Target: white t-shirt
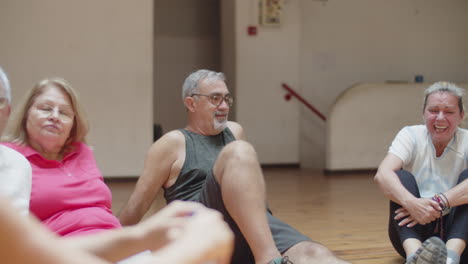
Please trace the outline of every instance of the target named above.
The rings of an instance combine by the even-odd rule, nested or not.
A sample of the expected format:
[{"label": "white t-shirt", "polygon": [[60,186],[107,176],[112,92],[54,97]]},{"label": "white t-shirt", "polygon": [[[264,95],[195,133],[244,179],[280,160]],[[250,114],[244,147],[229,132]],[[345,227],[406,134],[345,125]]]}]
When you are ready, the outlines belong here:
[{"label": "white t-shirt", "polygon": [[460,174],[463,170],[467,169],[468,149],[468,130],[457,128],[454,136],[440,157],[436,157],[436,152],[430,136],[425,125],[406,126],[399,132],[389,148],[389,152],[399,157],[403,162],[403,169],[412,173],[415,177],[420,191],[421,197],[426,198],[431,198],[434,194],[445,192],[456,185]]},{"label": "white t-shirt", "polygon": [[0,194],[5,197],[9,198],[13,206],[18,209],[21,214],[26,215],[29,213],[29,206],[32,182],[32,172],[30,164],[24,156],[12,149],[2,145],[0,145]]}]

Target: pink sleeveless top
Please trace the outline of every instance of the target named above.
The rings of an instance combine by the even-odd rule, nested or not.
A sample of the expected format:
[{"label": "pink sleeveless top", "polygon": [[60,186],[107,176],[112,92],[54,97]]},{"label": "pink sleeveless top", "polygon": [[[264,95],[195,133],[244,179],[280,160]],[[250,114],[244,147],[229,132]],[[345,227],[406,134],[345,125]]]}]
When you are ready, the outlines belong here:
[{"label": "pink sleeveless top", "polygon": [[75,143],[73,150],[64,157],[62,161],[48,160],[43,157],[35,150],[28,146],[23,146],[11,143],[1,143],[12,148],[24,155],[30,163],[32,168],[32,187],[30,205],[30,211],[44,223],[49,229],[62,236],[75,235],[98,232],[102,230],[112,229],[121,227],[117,218],[112,214],[111,207],[112,196],[110,190],[104,182],[102,175],[98,168],[92,150],[84,143]]}]

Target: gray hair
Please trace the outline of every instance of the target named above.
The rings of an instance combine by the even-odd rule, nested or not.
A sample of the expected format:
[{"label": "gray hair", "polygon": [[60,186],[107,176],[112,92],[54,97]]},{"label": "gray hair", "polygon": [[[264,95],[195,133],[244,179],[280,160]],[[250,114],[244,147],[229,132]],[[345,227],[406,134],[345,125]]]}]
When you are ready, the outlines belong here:
[{"label": "gray hair", "polygon": [[182,100],[183,100],[187,97],[191,96],[192,94],[197,92],[199,84],[201,81],[205,81],[206,83],[210,83],[216,81],[225,81],[225,75],[221,72],[217,72],[209,70],[204,69],[200,69],[190,74],[185,80],[183,85],[182,94]]},{"label": "gray hair", "polygon": [[458,99],[458,104],[460,111],[461,112],[459,113],[464,112],[464,108],[462,100],[462,98],[464,94],[464,89],[457,86],[456,84],[444,81],[440,81],[442,82],[437,82],[428,87],[425,91],[424,94],[425,95],[424,100],[423,111],[425,110],[427,103],[428,97],[432,94],[442,92],[446,92],[451,94],[457,97]]},{"label": "gray hair", "polygon": [[0,85],[5,92],[5,96],[9,104],[10,102],[11,104],[11,90],[9,81],[7,76],[4,70],[0,67]]}]

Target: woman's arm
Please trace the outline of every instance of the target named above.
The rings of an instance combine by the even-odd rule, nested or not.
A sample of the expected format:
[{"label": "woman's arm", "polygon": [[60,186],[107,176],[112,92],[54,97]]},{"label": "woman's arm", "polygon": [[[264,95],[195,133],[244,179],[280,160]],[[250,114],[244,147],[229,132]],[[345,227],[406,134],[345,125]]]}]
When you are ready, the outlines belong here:
[{"label": "woman's arm", "polygon": [[400,158],[393,154],[389,153],[384,159],[380,165],[374,179],[386,197],[398,204],[400,204],[403,208],[396,211],[396,219],[401,220],[399,224],[402,226],[407,224],[409,228],[417,224],[426,224],[432,222],[440,216],[439,210],[441,209],[438,204],[430,199],[418,198],[411,194],[401,183],[398,176],[395,172],[396,171],[402,168],[403,162]]},{"label": "woman's arm", "polygon": [[171,241],[168,234],[173,230],[179,228],[187,221],[187,216],[191,215],[194,211],[202,210],[206,210],[201,204],[190,202],[175,202],[165,207],[155,214],[138,224],[113,230],[105,231],[92,235],[72,237],[63,237],[62,240],[69,245],[73,247],[82,249],[107,260],[112,261],[118,261],[140,252],[147,250],[155,251],[164,246]]},{"label": "woman's arm", "polygon": [[34,218],[21,215],[11,207],[8,201],[4,200],[2,196],[0,199],[0,234],[0,254],[2,263],[23,263],[27,264],[31,263],[40,264],[61,264],[65,263],[70,264],[81,264],[85,263],[90,264],[100,264],[111,263],[99,259],[91,254],[82,250],[70,247],[61,243],[53,233],[49,232]]},{"label": "woman's arm", "polygon": [[416,198],[402,185],[395,171],[401,169],[403,164],[402,160],[394,154],[389,153],[384,159],[379,166],[376,174],[374,178],[378,185],[381,190],[387,198],[403,206],[411,200]]},{"label": "woman's arm", "polygon": [[[12,208],[9,202],[0,197],[0,252],[2,263],[69,264],[108,264],[112,263],[93,255],[100,250],[109,254],[122,255],[117,251],[133,251],[137,246],[130,244],[135,242],[144,248],[151,248],[150,243],[167,239],[167,243],[162,247],[158,244],[159,250],[153,252],[153,256],[144,259],[138,264],[162,263],[185,264],[200,264],[209,261],[219,261],[215,263],[225,264],[229,263],[233,248],[233,234],[218,212],[193,203],[177,202],[172,204],[153,217],[141,223],[139,227],[105,231],[106,234],[85,236],[83,240],[76,238],[59,238],[44,228],[35,218],[22,216]],[[157,237],[161,230],[165,232],[163,239]]]},{"label": "woman's arm", "polygon": [[466,179],[448,191],[444,193],[447,199],[449,204],[451,207],[455,207],[461,205],[468,204],[468,179]]}]

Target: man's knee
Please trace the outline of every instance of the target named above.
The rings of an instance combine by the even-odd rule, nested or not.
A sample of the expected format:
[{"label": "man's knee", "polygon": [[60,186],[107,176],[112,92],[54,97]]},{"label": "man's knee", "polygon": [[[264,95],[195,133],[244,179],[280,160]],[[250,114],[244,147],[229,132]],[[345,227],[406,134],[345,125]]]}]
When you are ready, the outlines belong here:
[{"label": "man's knee", "polygon": [[228,144],[224,147],[219,155],[218,159],[223,160],[248,161],[254,159],[252,160],[257,160],[257,156],[256,152],[254,148],[251,144],[246,141],[241,140],[237,140]]},{"label": "man's knee", "polygon": [[214,175],[218,182],[221,182],[221,178],[222,178],[227,167],[240,169],[243,168],[252,168],[259,167],[259,164],[255,150],[251,144],[245,141],[241,140],[237,140],[230,143],[225,146],[220,153],[214,165],[213,172],[214,170]]}]

